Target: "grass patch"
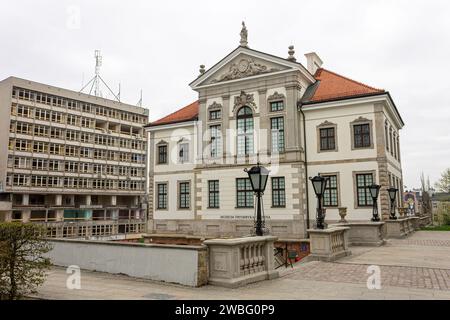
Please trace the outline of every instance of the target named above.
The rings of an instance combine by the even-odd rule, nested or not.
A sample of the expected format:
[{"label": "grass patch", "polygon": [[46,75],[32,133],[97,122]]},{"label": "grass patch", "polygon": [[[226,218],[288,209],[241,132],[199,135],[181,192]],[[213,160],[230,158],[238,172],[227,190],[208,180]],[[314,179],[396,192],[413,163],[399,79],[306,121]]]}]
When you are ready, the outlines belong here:
[{"label": "grass patch", "polygon": [[450,225],[442,225],[440,226],[432,226],[424,227],[420,230],[427,231],[450,231]]}]

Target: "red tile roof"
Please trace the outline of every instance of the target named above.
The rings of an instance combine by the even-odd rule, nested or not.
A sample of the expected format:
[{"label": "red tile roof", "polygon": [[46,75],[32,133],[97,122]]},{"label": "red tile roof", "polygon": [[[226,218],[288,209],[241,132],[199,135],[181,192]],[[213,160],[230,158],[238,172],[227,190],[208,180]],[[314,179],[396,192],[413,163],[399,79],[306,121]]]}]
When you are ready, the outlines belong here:
[{"label": "red tile roof", "polygon": [[[306,103],[311,103],[323,101],[342,99],[373,94],[382,93],[386,91],[374,88],[330,71],[320,67],[316,72],[314,76],[319,82],[312,96]],[[154,126],[194,120],[198,119],[199,107],[199,102],[195,101],[181,109],[149,124],[149,126]]]},{"label": "red tile roof", "polygon": [[377,89],[332,72],[323,68],[319,68],[316,72],[314,76],[319,82],[318,86],[309,102],[315,102],[320,101],[340,99],[357,96],[371,94],[386,92],[381,89]]},{"label": "red tile roof", "polygon": [[156,121],[150,123],[150,126],[154,126],[174,123],[195,120],[198,118],[199,107],[199,103],[200,102],[196,101],[192,103]]}]

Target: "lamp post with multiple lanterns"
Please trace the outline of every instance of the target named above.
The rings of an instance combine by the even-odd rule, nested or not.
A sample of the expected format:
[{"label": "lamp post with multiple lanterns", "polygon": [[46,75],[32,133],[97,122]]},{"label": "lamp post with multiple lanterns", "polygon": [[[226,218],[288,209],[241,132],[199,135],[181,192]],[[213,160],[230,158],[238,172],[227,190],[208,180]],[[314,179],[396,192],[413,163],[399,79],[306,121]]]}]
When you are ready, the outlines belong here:
[{"label": "lamp post with multiple lanterns", "polygon": [[328,179],[320,176],[321,175],[316,176],[312,178],[308,178],[312,181],[313,188],[318,200],[317,212],[316,217],[316,228],[319,229],[325,229],[325,222],[324,224],[325,215],[324,211],[322,208],[322,198],[325,191],[326,186]]},{"label": "lamp post with multiple lanterns", "polygon": [[378,208],[377,201],[379,193],[381,186],[376,184],[372,184],[372,185],[368,187],[371,196],[373,201],[373,216],[371,220],[375,222],[380,221],[380,218],[378,212]]},{"label": "lamp post with multiple lanterns", "polygon": [[397,219],[395,209],[395,205],[396,195],[398,191],[398,189],[393,187],[391,187],[387,189],[387,190],[389,194],[390,202],[390,216],[389,218],[393,220]]},{"label": "lamp post with multiple lanterns", "polygon": [[259,163],[253,167],[249,170],[244,168],[244,171],[248,173],[252,188],[256,195],[257,199],[257,209],[255,225],[256,236],[262,236],[264,233],[263,229],[265,226],[265,222],[262,217],[262,209],[261,198],[263,194],[267,184],[268,176],[270,171],[264,167],[259,165]]}]

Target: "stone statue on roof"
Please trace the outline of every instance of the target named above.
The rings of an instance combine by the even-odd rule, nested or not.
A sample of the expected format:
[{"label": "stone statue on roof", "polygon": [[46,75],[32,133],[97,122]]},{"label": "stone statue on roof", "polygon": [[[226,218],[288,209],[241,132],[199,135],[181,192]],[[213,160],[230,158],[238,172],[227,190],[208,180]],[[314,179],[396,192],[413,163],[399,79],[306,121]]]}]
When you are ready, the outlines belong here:
[{"label": "stone statue on roof", "polygon": [[243,20],[242,24],[242,28],[240,34],[241,39],[240,40],[240,46],[246,47],[248,46],[248,42],[247,37],[248,37],[248,33],[247,29],[245,25],[245,23]]}]

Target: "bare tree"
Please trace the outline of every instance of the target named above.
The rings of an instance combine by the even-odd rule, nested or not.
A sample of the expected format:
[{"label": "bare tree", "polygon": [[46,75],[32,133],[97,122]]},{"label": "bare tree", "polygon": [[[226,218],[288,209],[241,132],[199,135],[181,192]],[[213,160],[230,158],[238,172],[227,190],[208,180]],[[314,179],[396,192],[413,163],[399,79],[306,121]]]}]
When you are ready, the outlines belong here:
[{"label": "bare tree", "polygon": [[435,184],[436,189],[441,192],[450,193],[450,168],[448,168],[442,172],[441,177]]},{"label": "bare tree", "polygon": [[23,298],[25,294],[35,293],[37,288],[45,281],[46,271],[51,265],[49,258],[43,256],[52,249],[50,245],[45,239],[43,227],[33,224],[25,224],[14,222],[0,223],[0,299],[7,299],[11,300]]}]

